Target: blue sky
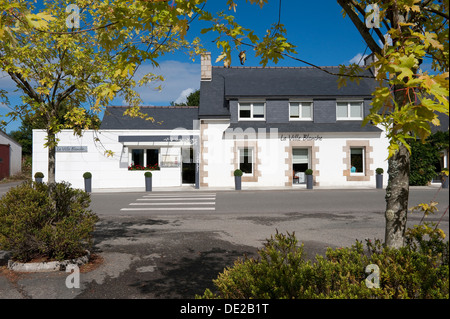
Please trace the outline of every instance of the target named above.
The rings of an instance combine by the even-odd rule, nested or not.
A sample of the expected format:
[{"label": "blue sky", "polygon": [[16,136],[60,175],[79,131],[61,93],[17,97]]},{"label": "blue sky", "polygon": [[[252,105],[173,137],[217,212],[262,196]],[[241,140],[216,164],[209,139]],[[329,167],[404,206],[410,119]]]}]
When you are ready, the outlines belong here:
[{"label": "blue sky", "polygon": [[[281,22],[287,30],[287,39],[296,46],[297,53],[296,57],[319,66],[331,66],[348,63],[357,59],[366,50],[366,45],[349,18],[343,18],[340,7],[335,0],[308,1],[304,0],[281,0]],[[193,61],[182,51],[162,57],[159,61],[160,67],[156,69],[147,64],[143,65],[137,75],[138,77],[145,72],[153,72],[164,76],[165,80],[162,84],[162,91],[158,92],[151,88],[138,88],[145,105],[169,105],[171,101],[182,102],[185,96],[200,86],[200,58]],[[251,5],[243,0],[237,0],[238,5],[234,14],[237,22],[246,27],[254,30],[261,39],[270,25],[278,21],[280,0],[270,0],[262,9],[257,5]],[[223,65],[214,61],[220,55],[220,51],[212,41],[215,37],[215,34],[200,35],[199,31],[204,27],[209,27],[204,22],[196,21],[190,26],[188,37],[201,36],[206,49],[211,52],[213,65]],[[13,93],[14,86],[11,80],[5,75],[0,75],[0,87],[11,91],[10,98],[12,104],[19,103],[18,93]],[[212,12],[227,10],[226,0],[209,0],[205,8]],[[250,49],[246,49],[247,53],[246,66],[259,66],[259,60],[253,56]],[[287,58],[280,61],[277,66],[304,66],[306,64]],[[8,124],[5,131],[17,130],[20,125],[20,120]],[[241,66],[236,52],[232,62],[232,66]],[[0,116],[8,113],[9,109],[0,104]],[[116,99],[113,105],[122,105],[122,100]]]}]

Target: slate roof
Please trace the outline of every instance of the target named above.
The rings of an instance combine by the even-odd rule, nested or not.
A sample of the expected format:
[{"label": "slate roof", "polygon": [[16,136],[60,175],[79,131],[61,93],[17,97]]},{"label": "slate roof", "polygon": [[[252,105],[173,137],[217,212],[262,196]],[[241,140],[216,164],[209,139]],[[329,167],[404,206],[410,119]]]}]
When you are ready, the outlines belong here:
[{"label": "slate roof", "polygon": [[198,119],[198,106],[159,107],[149,106],[141,106],[140,111],[145,114],[154,118],[154,122],[139,118],[135,118],[128,116],[124,116],[123,114],[127,107],[121,106],[110,106],[106,108],[100,129],[134,130],[170,130],[178,128],[182,128],[190,130],[197,129],[193,127],[193,121]]},{"label": "slate roof", "polygon": [[278,130],[278,133],[314,133],[318,132],[322,133],[333,132],[339,133],[356,132],[376,132],[380,133],[381,131],[378,127],[368,124],[364,126],[361,125],[361,121],[340,121],[336,123],[317,123],[306,121],[294,121],[287,123],[270,123],[255,121],[242,121],[230,124],[227,130],[231,132],[236,129],[241,129],[244,131],[248,129],[253,129],[257,134],[259,129],[265,129],[266,133],[270,133],[271,128]]},{"label": "slate roof", "polygon": [[[219,67],[212,67],[212,81],[202,81],[200,91],[200,103],[199,116],[204,117],[224,117],[229,116],[226,100],[228,99],[249,97],[254,98],[261,97],[265,98],[278,97],[290,98],[303,97],[330,97],[334,98],[345,97],[370,97],[376,86],[374,79],[368,78],[361,78],[359,85],[355,82],[347,81],[347,86],[338,88],[338,77],[313,67],[269,67],[265,68],[257,67],[233,67],[229,68]],[[339,73],[339,67],[323,67],[330,72]],[[372,76],[371,71],[367,70],[361,75]]]}]

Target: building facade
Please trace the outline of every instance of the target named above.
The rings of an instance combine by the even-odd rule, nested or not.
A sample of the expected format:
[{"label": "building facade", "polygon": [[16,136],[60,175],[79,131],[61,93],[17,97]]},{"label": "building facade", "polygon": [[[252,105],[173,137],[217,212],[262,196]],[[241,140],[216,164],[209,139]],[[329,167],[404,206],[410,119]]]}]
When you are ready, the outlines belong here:
[{"label": "building facade", "polygon": [[[338,73],[338,68],[326,68],[330,73],[314,68],[264,68],[242,67],[232,68],[214,67],[210,66],[210,56],[205,56],[202,62],[201,94],[199,111],[201,151],[200,170],[200,187],[233,187],[233,171],[238,168],[243,171],[243,187],[259,186],[304,187],[306,169],[313,169],[314,185],[330,187],[375,187],[375,170],[379,167],[387,171],[387,150],[388,142],[382,129],[369,124],[362,127],[363,118],[369,113],[372,93],[375,88],[375,81],[369,77],[361,79],[359,85],[352,83],[338,89],[337,77],[331,73]],[[372,75],[369,70],[365,75]]]},{"label": "building facade", "polygon": [[[123,116],[124,107],[108,107],[99,131],[86,131],[82,137],[75,137],[70,130],[61,132],[58,136],[60,140],[56,158],[56,179],[70,182],[75,187],[83,187],[82,173],[89,170],[92,174],[92,189],[144,187],[143,171],[135,168],[158,165],[159,170],[153,170],[153,187],[190,185],[197,188],[219,187],[234,188],[234,170],[239,169],[243,170],[242,187],[290,187],[305,188],[305,170],[312,169],[315,186],[370,188],[375,188],[375,170],[379,167],[387,171],[387,149],[388,143],[383,130],[370,124],[362,126],[363,118],[368,114],[375,83],[370,77],[361,79],[359,85],[353,82],[342,88],[338,88],[337,77],[314,68],[294,68],[212,67],[210,54],[204,54],[201,63],[200,102],[199,107],[142,107],[143,111],[153,117],[154,121]],[[47,170],[47,150],[43,148],[45,132],[34,130],[33,135],[33,172]],[[337,73],[338,68],[328,67],[328,72]]]}]

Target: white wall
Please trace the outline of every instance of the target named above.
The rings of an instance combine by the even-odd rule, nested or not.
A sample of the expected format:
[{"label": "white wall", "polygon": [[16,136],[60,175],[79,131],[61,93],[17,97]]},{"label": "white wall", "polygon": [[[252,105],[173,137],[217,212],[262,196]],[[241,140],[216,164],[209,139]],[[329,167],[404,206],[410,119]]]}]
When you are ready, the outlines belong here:
[{"label": "white wall", "polygon": [[[145,131],[135,130],[131,131],[107,130],[95,131],[89,130],[84,132],[82,137],[74,136],[72,130],[64,130],[57,135],[59,146],[87,146],[88,152],[56,152],[56,182],[66,181],[76,188],[84,188],[83,173],[88,171],[92,173],[92,190],[119,188],[145,188],[144,171],[128,171],[128,147],[118,141],[118,136],[133,135],[171,135],[172,131]],[[33,130],[33,176],[37,171],[44,172],[44,182],[47,182],[48,160],[48,149],[43,147],[46,135],[45,131]],[[160,171],[152,171],[153,178],[152,182],[154,187],[181,186],[181,167],[167,168],[162,167]],[[183,142],[144,142],[134,144],[138,146],[155,146],[173,148],[178,152]],[[105,150],[113,151],[113,156],[105,156]]]},{"label": "white wall", "polygon": [[[314,155],[320,160],[315,169],[320,172],[315,178],[321,187],[341,187],[374,188],[376,184],[375,179],[375,169],[379,167],[383,168],[385,172],[383,182],[385,187],[387,183],[387,152],[388,142],[383,132],[381,133],[318,133],[310,134],[322,136],[322,140],[313,142],[320,150]],[[210,121],[203,121],[208,124],[202,133],[203,138],[203,145],[208,151],[203,153],[204,171],[208,173],[203,182],[208,183],[208,187],[234,187],[234,179],[231,175],[235,167],[234,162],[236,157],[233,151],[235,139],[229,138],[224,138],[224,133],[229,125],[228,121]],[[259,160],[258,169],[261,173],[257,183],[253,182],[243,182],[243,187],[250,186],[267,187],[265,186],[280,187],[285,186],[288,179],[285,172],[293,170],[285,160],[293,155],[286,151],[290,144],[289,140],[280,140],[280,134],[269,135],[270,139],[256,131],[253,136],[249,133],[247,140],[249,144],[256,141],[258,146],[258,156]],[[346,156],[343,150],[348,140],[357,141],[368,141],[373,150],[370,155],[373,160],[368,169],[374,172],[369,181],[347,181],[347,177],[343,173],[347,168],[343,160]]]}]

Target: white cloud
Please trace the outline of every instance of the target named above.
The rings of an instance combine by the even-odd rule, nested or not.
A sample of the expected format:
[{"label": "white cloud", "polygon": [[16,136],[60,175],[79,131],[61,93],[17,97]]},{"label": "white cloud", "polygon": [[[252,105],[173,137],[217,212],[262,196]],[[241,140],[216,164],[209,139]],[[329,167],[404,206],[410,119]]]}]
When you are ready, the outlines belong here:
[{"label": "white cloud", "polygon": [[178,97],[174,102],[177,103],[182,103],[186,102],[188,96],[195,91],[193,88],[190,88],[183,90]]},{"label": "white cloud", "polygon": [[364,59],[369,55],[364,55],[364,56],[360,53],[359,53],[353,57],[353,58],[349,60],[349,63],[355,63],[361,66],[365,65],[364,64]]},{"label": "white cloud", "polygon": [[[164,81],[158,81],[143,87],[136,87],[135,89],[140,95],[143,101],[142,105],[149,106],[147,105],[168,106],[173,101],[176,103],[184,102],[187,95],[188,95],[200,87],[200,64],[181,62],[172,60],[168,60],[160,63],[159,67],[154,67],[148,64],[141,66],[136,74],[135,78],[136,82],[148,73],[152,73],[156,75],[161,75],[164,77]],[[123,98],[117,98],[114,104],[118,104],[123,105]],[[161,90],[156,90],[157,86],[161,86]]]}]

